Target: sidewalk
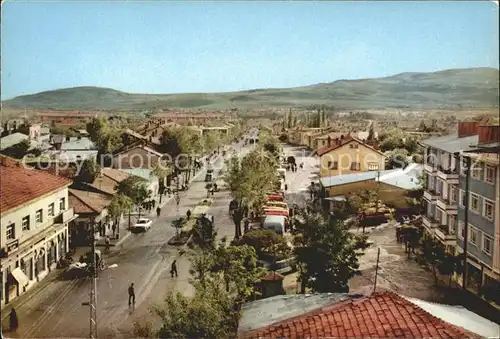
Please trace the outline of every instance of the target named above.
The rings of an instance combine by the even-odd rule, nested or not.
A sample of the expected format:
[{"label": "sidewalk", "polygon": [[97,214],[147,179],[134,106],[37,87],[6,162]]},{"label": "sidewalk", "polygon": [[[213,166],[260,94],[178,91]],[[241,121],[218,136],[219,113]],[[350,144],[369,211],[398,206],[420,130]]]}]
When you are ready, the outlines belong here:
[{"label": "sidewalk", "polygon": [[[37,283],[32,288],[22,295],[16,298],[7,305],[2,308],[2,327],[8,326],[8,319],[11,309],[14,308],[19,312],[30,300],[39,296],[43,296],[43,292],[45,292],[50,285],[57,282],[65,271],[65,269],[52,269],[44,279]],[[128,215],[122,221],[120,227],[120,237],[116,242],[112,240],[111,252],[113,252],[113,247],[123,245],[132,233],[128,231]],[[74,262],[78,261],[80,257],[90,250],[90,247],[80,247],[75,249],[73,256]],[[195,175],[191,177],[188,183],[189,186],[194,181],[205,175],[206,166],[201,168]],[[161,204],[156,204],[162,208],[170,202],[175,196],[174,194],[162,196],[162,200]],[[149,212],[147,212],[144,216],[153,220],[156,220],[156,208],[154,208]],[[104,239],[100,239],[96,244],[97,248],[100,249],[104,246]],[[136,215],[132,213],[131,222],[132,226],[135,221]],[[107,230],[107,235],[112,237],[112,231]],[[214,161],[219,161],[220,156],[214,157]],[[105,260],[108,254],[103,252],[103,256]],[[154,199],[159,201],[159,195]]]}]

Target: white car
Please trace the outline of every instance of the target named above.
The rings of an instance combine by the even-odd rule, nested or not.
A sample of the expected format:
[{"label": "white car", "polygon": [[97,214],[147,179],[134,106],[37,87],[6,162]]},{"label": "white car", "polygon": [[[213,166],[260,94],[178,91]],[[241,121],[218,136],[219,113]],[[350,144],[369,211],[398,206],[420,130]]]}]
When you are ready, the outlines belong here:
[{"label": "white car", "polygon": [[134,233],[146,232],[147,231],[151,228],[152,222],[152,220],[145,218],[140,218],[133,226],[131,230]]}]

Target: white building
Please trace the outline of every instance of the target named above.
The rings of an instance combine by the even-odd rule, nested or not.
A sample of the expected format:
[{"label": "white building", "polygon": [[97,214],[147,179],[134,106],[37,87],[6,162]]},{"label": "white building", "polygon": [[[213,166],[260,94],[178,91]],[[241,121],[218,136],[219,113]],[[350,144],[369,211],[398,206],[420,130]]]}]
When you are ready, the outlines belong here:
[{"label": "white building", "polygon": [[1,218],[0,259],[1,267],[0,278],[1,282],[0,293],[1,305],[3,306],[22,294],[46,276],[51,269],[55,268],[59,259],[64,256],[68,248],[68,223],[76,217],[72,209],[68,208],[68,186],[72,183],[68,179],[26,167],[21,163],[10,158],[2,156],[0,166],[1,175],[0,186],[0,208]]}]

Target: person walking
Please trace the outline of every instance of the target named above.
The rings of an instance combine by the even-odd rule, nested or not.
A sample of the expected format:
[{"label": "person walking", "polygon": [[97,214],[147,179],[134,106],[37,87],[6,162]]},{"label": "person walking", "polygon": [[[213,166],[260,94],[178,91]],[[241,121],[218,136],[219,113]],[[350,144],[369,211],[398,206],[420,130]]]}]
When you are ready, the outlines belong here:
[{"label": "person walking", "polygon": [[135,296],[134,283],[131,283],[131,284],[128,289],[128,296],[129,294],[128,302],[129,307],[131,304],[135,305]]},{"label": "person walking", "polygon": [[171,265],[171,272],[170,272],[173,279],[174,275],[176,276],[174,277],[178,277],[177,269],[176,260],[174,260]]},{"label": "person walking", "polygon": [[176,199],[177,210],[179,210],[180,198],[181,197],[177,194],[175,199]]},{"label": "person walking", "polygon": [[190,220],[191,215],[191,211],[188,209],[186,213],[187,219],[188,220]]},{"label": "person walking", "polygon": [[105,239],[105,252],[108,252],[110,248],[110,240],[108,236],[106,236]]},{"label": "person walking", "polygon": [[18,328],[18,319],[17,314],[14,308],[12,308],[10,315],[10,324],[9,322],[10,330],[12,331],[16,331]]},{"label": "person walking", "polygon": [[161,209],[159,205],[156,209],[157,215],[157,217],[160,217],[161,211]]}]

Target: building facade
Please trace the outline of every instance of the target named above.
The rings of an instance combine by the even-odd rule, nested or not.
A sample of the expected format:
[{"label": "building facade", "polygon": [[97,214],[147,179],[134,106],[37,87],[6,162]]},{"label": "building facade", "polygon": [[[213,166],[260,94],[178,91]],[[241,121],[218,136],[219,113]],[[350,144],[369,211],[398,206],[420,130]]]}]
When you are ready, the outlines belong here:
[{"label": "building facade", "polygon": [[327,146],[317,151],[317,153],[320,157],[320,177],[334,176],[344,174],[349,174],[370,171],[381,171],[385,169],[385,158],[384,154],[358,139],[350,136],[341,136],[340,138],[332,139],[328,139]]},{"label": "building facade", "polygon": [[[482,296],[486,295],[500,306],[500,236],[499,199],[500,180],[499,155],[485,152],[476,153],[485,141],[483,134],[498,140],[498,126],[482,126],[476,122],[463,122],[458,124],[457,134],[428,139],[421,143],[425,148],[425,160],[424,169],[426,184],[424,195],[425,212],[423,223],[426,235],[440,242],[448,253],[457,254],[467,252],[467,278],[466,287]],[[457,276],[457,282],[463,285],[462,278]],[[496,293],[490,293],[496,289]]]},{"label": "building facade", "polygon": [[2,179],[1,184],[1,235],[0,239],[1,259],[1,302],[2,306],[24,293],[47,275],[50,270],[56,267],[57,263],[66,253],[68,249],[68,225],[76,216],[68,204],[68,186],[72,183],[67,179],[55,176],[43,171],[25,168],[21,163],[6,157],[1,157],[1,164]]}]

